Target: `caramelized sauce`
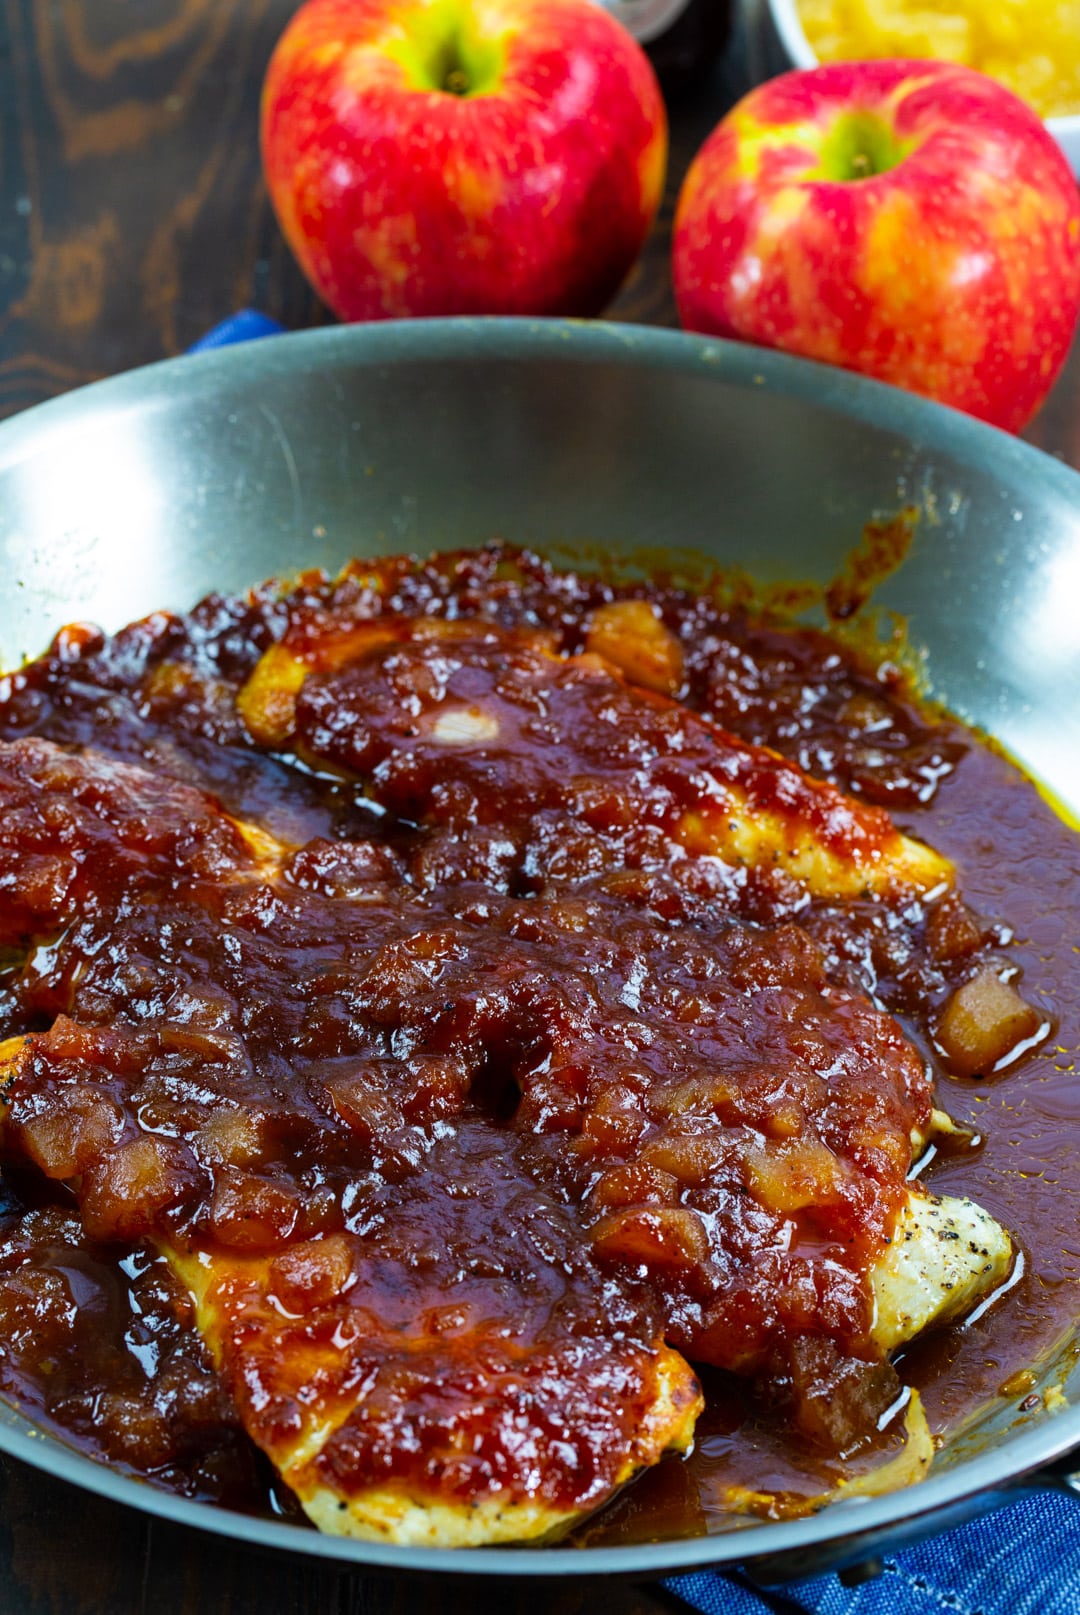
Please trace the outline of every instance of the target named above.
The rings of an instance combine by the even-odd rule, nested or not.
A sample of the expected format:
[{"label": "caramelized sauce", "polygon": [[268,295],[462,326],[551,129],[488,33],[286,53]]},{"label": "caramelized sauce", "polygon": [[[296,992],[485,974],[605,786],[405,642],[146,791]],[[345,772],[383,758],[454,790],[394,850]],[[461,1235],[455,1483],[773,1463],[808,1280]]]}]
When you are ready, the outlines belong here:
[{"label": "caramelized sauce", "polygon": [[[659,581],[617,589],[598,579],[556,573],[537,559],[493,548],[431,564],[356,565],[337,583],[309,577],[287,595],[266,587],[245,600],[209,599],[184,618],[158,614],[108,640],[91,629],[65,630],[45,658],[0,682],[0,740],[31,735],[142,766],[215,795],[228,810],[290,845],[298,909],[279,923],[308,926],[331,963],[333,896],[343,882],[366,882],[417,931],[412,905],[425,903],[424,933],[481,925],[466,962],[494,981],[515,957],[536,995],[538,1024],[567,1023],[597,935],[644,961],[653,985],[668,976],[698,1005],[709,995],[681,950],[703,933],[734,969],[755,970],[744,934],[723,943],[728,920],[763,928],[787,991],[864,1004],[863,1048],[882,1035],[867,994],[899,1021],[936,1076],[936,1100],[979,1141],[934,1160],[924,1176],[934,1191],[967,1194],[1007,1226],[1024,1252],[1024,1271],[1009,1294],[968,1323],[917,1341],[897,1364],[903,1381],[920,1389],[933,1429],[944,1430],[1013,1383],[1070,1329],[1080,1309],[1080,1252],[1069,1167],[1080,1139],[1080,842],[1014,768],[955,723],[921,711],[894,668],[864,668],[822,634],[786,628]],[[535,816],[545,803],[517,796],[518,844],[494,846],[473,803],[415,828],[417,775],[404,767],[386,804],[354,788],[347,775],[373,765],[332,722],[344,699],[333,667],[304,693],[297,744],[285,733],[273,751],[254,746],[236,700],[264,652],[278,641],[309,661],[383,618],[477,619],[578,655],[596,611],[625,595],[646,603],[680,648],[661,662],[658,687],[745,740],[767,746],[874,807],[955,862],[963,907],[817,898],[774,875],[725,875],[719,886],[672,879],[642,848],[600,824],[600,846],[559,843],[559,890],[541,889]],[[278,1115],[264,1093],[252,1095],[277,1198],[203,1194],[196,1181],[126,1226],[104,1189],[95,1216],[21,1165],[6,1169],[9,1198],[0,1209],[0,1390],[70,1441],[170,1488],[255,1510],[293,1511],[244,1434],[191,1326],[190,1305],[162,1262],[123,1238],[162,1230],[271,1248],[342,1226],[340,1168],[317,1101],[298,1118],[294,1095]],[[701,1269],[672,1279],[671,1248],[699,1235],[667,1221],[666,1331],[704,1370],[707,1403],[690,1460],[666,1459],[578,1534],[591,1543],[724,1529],[731,1487],[776,1494],[791,1509],[890,1451],[895,1426],[846,1461],[784,1433],[785,1417],[727,1370],[767,1359],[766,1335],[736,1362],[724,1346],[738,1321],[721,1286],[714,1306]],[[558,1058],[583,1060],[571,1036],[557,1059],[519,1026],[517,1066],[467,1067],[470,1100],[498,1127],[519,1119],[519,1160],[556,1200],[577,1203],[580,1176],[610,1180],[586,1233],[611,1266],[607,1301],[647,1321],[655,1302],[617,1276],[644,1233],[625,1224],[626,1174],[645,1141],[668,1150],[643,1197],[653,1219],[685,1200],[663,1106],[620,1138],[630,1102],[602,1136],[569,1110]],[[382,1083],[375,1122],[371,1087],[345,1089],[356,1060],[329,1006],[313,1054],[351,1132],[379,1136],[378,1170],[391,1182],[419,1094],[442,1116],[463,1102],[446,1071],[491,1044],[491,1026],[462,1029],[469,984],[441,976],[429,995],[401,950],[385,963],[379,1013],[389,1048],[417,1047],[416,1022],[440,1054],[439,1080],[410,1064],[411,1098]],[[1052,1034],[997,1075],[959,1080],[945,1070],[932,1034],[941,1006],[982,959],[1007,967]],[[29,968],[16,945],[0,957],[0,1035],[46,1032],[70,1000],[71,937],[46,940]],[[98,991],[105,1027],[132,990],[131,957],[84,915],[79,992]],[[176,1147],[211,1124],[216,1099],[187,1096],[182,1118],[170,1092],[137,1091],[138,1104],[165,1106],[154,1125]],[[295,1038],[288,984],[266,965],[265,1059]],[[900,1066],[881,1086],[898,1109],[879,1136],[902,1138],[926,1105]],[[835,1223],[812,1234],[840,1245],[876,1213],[853,1189],[838,1196]],[[859,1358],[865,1322],[857,1296],[836,1291],[834,1336]],[[107,1096],[118,1118],[109,1149],[132,1136],[132,1055]],[[657,1000],[633,1012],[660,1029],[651,1088],[680,1063]],[[176,971],[214,944],[187,936],[176,944]],[[192,1038],[177,1060],[197,1057],[207,1024],[191,1011]],[[746,1304],[750,1341],[768,1309],[761,1297]],[[443,1000],[457,1008],[443,1046],[435,1033]],[[387,691],[353,691],[361,717]],[[682,1040],[693,1046],[696,1009],[682,1009]],[[881,1166],[881,1216],[890,1204],[892,1167]],[[788,1018],[810,1015],[806,998],[789,1000]],[[709,1203],[729,1243],[737,1226]],[[785,1295],[794,1281],[777,1270],[771,1283]]]}]

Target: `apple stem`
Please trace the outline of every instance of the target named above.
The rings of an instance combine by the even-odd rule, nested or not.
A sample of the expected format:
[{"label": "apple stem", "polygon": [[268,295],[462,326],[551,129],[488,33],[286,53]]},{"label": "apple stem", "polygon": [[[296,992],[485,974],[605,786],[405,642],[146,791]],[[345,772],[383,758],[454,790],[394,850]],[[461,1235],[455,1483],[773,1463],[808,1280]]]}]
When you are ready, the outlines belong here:
[{"label": "apple stem", "polygon": [[485,32],[472,9],[471,0],[427,0],[415,29],[409,36],[388,42],[385,52],[404,66],[411,87],[465,99],[494,93],[500,84],[506,51],[501,39]]},{"label": "apple stem", "polygon": [[832,181],[848,182],[867,179],[888,171],[901,161],[909,148],[899,141],[889,123],[875,112],[860,109],[842,113],[834,118],[821,147],[821,176]]}]

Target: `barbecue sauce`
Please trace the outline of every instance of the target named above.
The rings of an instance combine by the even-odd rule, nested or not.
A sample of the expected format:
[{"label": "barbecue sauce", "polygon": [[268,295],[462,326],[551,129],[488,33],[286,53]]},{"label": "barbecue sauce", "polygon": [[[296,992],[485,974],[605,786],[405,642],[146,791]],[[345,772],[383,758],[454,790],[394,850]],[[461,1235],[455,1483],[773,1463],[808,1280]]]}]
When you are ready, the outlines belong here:
[{"label": "barbecue sauce", "polygon": [[[1080,1089],[1074,1064],[1080,1040],[1080,842],[1014,768],[957,724],[922,710],[893,666],[866,667],[824,635],[763,621],[714,592],[691,593],[661,581],[618,588],[598,578],[556,572],[533,557],[495,548],[429,563],[357,564],[336,582],[310,577],[286,594],[267,587],[242,600],[212,597],[185,617],[158,614],[108,639],[89,629],[66,630],[43,659],[0,683],[0,739],[34,736],[155,771],[215,795],[229,811],[299,849],[297,886],[331,891],[335,881],[400,882],[437,906],[446,891],[477,888],[495,974],[515,946],[535,947],[544,925],[572,938],[575,904],[611,930],[614,908],[639,954],[665,957],[724,909],[775,935],[836,994],[874,995],[937,1074],[937,1101],[970,1130],[968,1145],[936,1160],[925,1176],[935,1191],[968,1194],[1010,1228],[1025,1256],[1011,1293],[973,1322],[916,1343],[898,1364],[903,1381],[919,1387],[935,1430],[950,1427],[1047,1352],[1077,1315],[1080,1248],[1071,1238],[1069,1158],[1080,1137]],[[236,699],[271,644],[315,645],[381,618],[480,619],[507,633],[542,633],[556,651],[584,652],[599,614],[626,598],[645,606],[678,645],[678,654],[625,672],[876,807],[957,863],[964,908],[934,920],[917,904],[805,902],[805,895],[763,879],[717,894],[654,872],[605,870],[580,848],[558,900],[521,886],[521,865],[451,824],[423,837],[400,832],[337,772],[253,745]],[[88,1233],[67,1196],[21,1165],[8,1167],[0,1223],[0,1388],[39,1419],[96,1455],[185,1493],[252,1509],[290,1512],[217,1383],[176,1282],[141,1242],[126,1246],[105,1194],[101,1224]],[[667,1460],[582,1531],[590,1543],[722,1529],[732,1487],[742,1486],[797,1510],[845,1473],[844,1461],[784,1436],[784,1417],[722,1368],[704,1372],[707,1405],[692,1458]],[[1050,1036],[999,1075],[956,1078],[944,1065],[934,1035],[949,995],[987,959],[1014,973]],[[25,959],[0,953],[0,1025],[5,1033],[48,1031],[60,1002],[49,956],[40,959],[35,992],[25,991]],[[306,1235],[335,1227],[334,1164],[323,1150],[322,1198],[310,1195],[237,1206],[218,1196],[219,1236],[230,1218],[267,1217],[264,1242],[296,1236],[290,1213],[316,1219]],[[420,1014],[400,957],[386,974],[385,998],[405,1043],[406,1008]],[[534,1140],[527,1170],[568,1196],[565,1161]],[[506,1119],[520,1099],[493,1067],[484,1103]],[[701,1334],[687,1302],[679,1342],[694,1358]],[[532,1101],[545,1139],[544,1108],[562,1101],[540,1083]],[[674,1181],[670,1148],[654,1199],[661,1209]],[[453,1105],[444,1063],[431,1103]],[[262,1117],[280,1140],[297,1118]],[[889,1437],[847,1469],[888,1452]],[[270,1017],[269,1042],[289,1034]],[[349,847],[368,847],[359,870]],[[175,1116],[161,1133],[181,1137]]]}]

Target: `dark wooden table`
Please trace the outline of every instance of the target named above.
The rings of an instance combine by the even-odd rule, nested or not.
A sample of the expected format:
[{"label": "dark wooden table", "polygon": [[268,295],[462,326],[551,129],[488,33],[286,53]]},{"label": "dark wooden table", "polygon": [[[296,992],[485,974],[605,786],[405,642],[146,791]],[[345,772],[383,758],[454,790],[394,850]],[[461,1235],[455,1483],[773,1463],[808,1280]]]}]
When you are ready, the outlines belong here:
[{"label": "dark wooden table", "polygon": [[[0,0],[0,415],[7,415],[98,377],[177,353],[235,308],[252,305],[296,328],[328,318],[300,277],[277,230],[260,181],[256,136],[258,95],[263,69],[294,0]],[[610,1615],[657,1615],[675,1605],[660,1589],[572,1582],[549,1586],[379,1578],[243,1549],[123,1511],[3,1458],[0,1462],[0,1615],[372,1615],[411,1610],[422,1600],[428,1615],[468,1615],[493,1608],[511,1615],[572,1615],[593,1608]],[[691,155],[740,87],[744,70],[736,52],[724,62],[711,82],[672,106],[672,161],[665,207],[642,260],[610,312],[623,320],[676,324],[668,270],[670,225],[676,191]],[[1037,444],[1080,467],[1080,350],[1075,350],[1056,391],[1028,435]]]}]

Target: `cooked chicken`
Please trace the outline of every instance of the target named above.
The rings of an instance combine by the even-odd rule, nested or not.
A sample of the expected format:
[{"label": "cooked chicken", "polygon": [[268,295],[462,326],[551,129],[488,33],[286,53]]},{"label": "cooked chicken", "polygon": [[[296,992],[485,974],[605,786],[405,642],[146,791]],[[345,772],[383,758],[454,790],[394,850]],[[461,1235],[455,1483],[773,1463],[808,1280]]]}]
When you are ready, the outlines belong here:
[{"label": "cooked chicken", "polygon": [[[594,1318],[591,1330],[559,1338],[557,1327],[535,1336],[536,1279],[520,1287],[516,1315],[496,1322],[470,1301],[468,1284],[458,1285],[438,1308],[419,1279],[400,1271],[395,1295],[380,1287],[361,1244],[335,1235],[272,1260],[206,1254],[172,1258],[175,1268],[196,1297],[198,1324],[240,1405],[246,1425],[319,1528],[348,1536],[451,1547],[558,1536],[666,1451],[688,1450],[703,1399],[686,1360],[658,1342],[649,1347]],[[525,1229],[522,1252],[537,1260]],[[315,1292],[341,1285],[337,1296]]]},{"label": "cooked chicken", "polygon": [[[913,1147],[933,1126],[926,1066],[895,1024],[863,995],[829,981],[820,948],[797,926],[658,927],[599,883],[548,900],[418,894],[403,878],[397,852],[375,841],[285,848],[195,790],[144,771],[30,741],[0,748],[0,944],[33,948],[16,993],[51,1031],[0,1044],[7,1147],[73,1188],[91,1238],[150,1240],[196,1297],[198,1324],[249,1431],[323,1530],[441,1544],[520,1540],[564,1530],[666,1450],[687,1448],[702,1401],[687,1356],[762,1378],[786,1340],[818,1402],[831,1373],[860,1410],[866,1354],[883,1353],[988,1291],[1007,1263],[1008,1236],[986,1217],[976,1262],[942,1236],[961,1213],[904,1183]],[[433,813],[475,810],[483,778],[507,801],[548,813],[570,768],[577,805],[610,830],[644,779],[655,825],[686,851],[690,796],[752,817],[773,801],[796,866],[857,887],[907,881],[926,850],[766,754],[737,746],[656,698],[649,744],[631,756],[621,746],[628,688],[587,657],[566,665],[537,650],[454,637],[400,645],[364,667],[377,681],[363,696],[373,735],[409,680],[426,748],[383,748],[368,775],[391,809],[404,813],[422,787]],[[439,748],[466,756],[463,807],[439,786]],[[431,678],[451,683],[466,669],[471,700],[432,700]],[[512,713],[526,738],[505,754],[490,736]],[[579,737],[610,708],[602,747]],[[709,743],[719,760],[702,787],[699,750]],[[603,802],[595,793],[601,760],[615,782]]]},{"label": "cooked chicken", "polygon": [[[197,1322],[248,1430],[320,1528],[351,1536],[452,1546],[523,1540],[560,1533],[604,1503],[640,1469],[690,1445],[703,1397],[689,1364],[663,1343],[646,1294],[594,1270],[567,1212],[523,1176],[498,1139],[474,1126],[434,1147],[445,1158],[403,1194],[389,1186],[367,1202],[364,1235],[336,1231],[271,1251],[151,1236],[197,1302]],[[0,1045],[0,1093],[32,1082],[33,1040],[15,1037]],[[68,1143],[82,1122],[79,1150],[88,1163],[92,1146],[85,1085],[78,1114],[60,1111]],[[93,1190],[56,1154],[56,1175],[67,1178],[85,1205]],[[484,1172],[480,1201],[453,1191],[479,1164]],[[50,1136],[30,1128],[36,1151],[63,1148],[54,1125]],[[126,1185],[139,1193],[131,1168],[131,1142]],[[437,1226],[439,1252],[427,1248]],[[253,1195],[248,1224],[259,1212]]]},{"label": "cooked chicken", "polygon": [[872,1337],[888,1353],[930,1328],[961,1316],[1005,1281],[1015,1255],[1009,1234],[987,1212],[966,1198],[936,1197],[914,1185],[891,1232],[890,1243],[870,1270],[875,1303]]},{"label": "cooked chicken", "polygon": [[[530,1314],[530,1299],[553,1297],[543,1276],[554,1238],[567,1236],[556,1207],[543,1208],[543,1232],[536,1242],[516,1184],[506,1222],[483,1221],[485,1261],[496,1262],[500,1233],[526,1262],[512,1285],[505,1323],[493,1327],[490,1291],[481,1286],[479,1315],[460,1279],[433,1308],[429,1280],[400,1265],[415,1204],[400,1207],[393,1234],[403,1242],[388,1279],[379,1272],[378,1243],[334,1233],[268,1254],[162,1244],[171,1266],[196,1298],[198,1324],[252,1434],[319,1527],[349,1535],[446,1545],[517,1540],[555,1534],[603,1502],[639,1469],[690,1445],[702,1398],[689,1367],[678,1353],[612,1328],[620,1292],[600,1286],[592,1332],[545,1339]],[[936,1198],[912,1186],[887,1245],[867,1270],[876,1306],[871,1336],[882,1351],[892,1351],[927,1329],[962,1314],[1001,1282],[1010,1264],[1011,1244],[1005,1231],[972,1202]],[[29,1038],[0,1044],[0,1088],[6,1093],[18,1080],[32,1047]],[[525,1484],[511,1431],[529,1429],[525,1470],[538,1484]],[[499,1470],[477,1458],[485,1442],[504,1451]],[[444,1210],[442,1240],[453,1250],[455,1206]],[[578,1494],[566,1500],[567,1474],[552,1458],[554,1450],[576,1478]],[[411,1432],[404,1450],[421,1462],[395,1459],[404,1428]],[[559,1262],[581,1260],[581,1243],[564,1247]],[[590,1473],[584,1454],[607,1461],[601,1476]]]},{"label": "cooked chicken", "polygon": [[538,638],[469,623],[383,621],[305,645],[300,655],[279,643],[266,652],[238,697],[238,708],[254,740],[278,750],[293,747],[307,762],[356,777],[372,798],[406,821],[460,828],[483,823],[518,823],[518,861],[523,873],[539,881],[566,864],[568,848],[584,828],[608,856],[655,860],[662,837],[678,852],[754,868],[778,867],[816,897],[834,899],[906,889],[923,894],[950,884],[950,864],[932,849],[898,832],[885,812],[856,802],[771,752],[748,745],[655,691],[625,683],[609,661],[593,654],[559,658]]}]

